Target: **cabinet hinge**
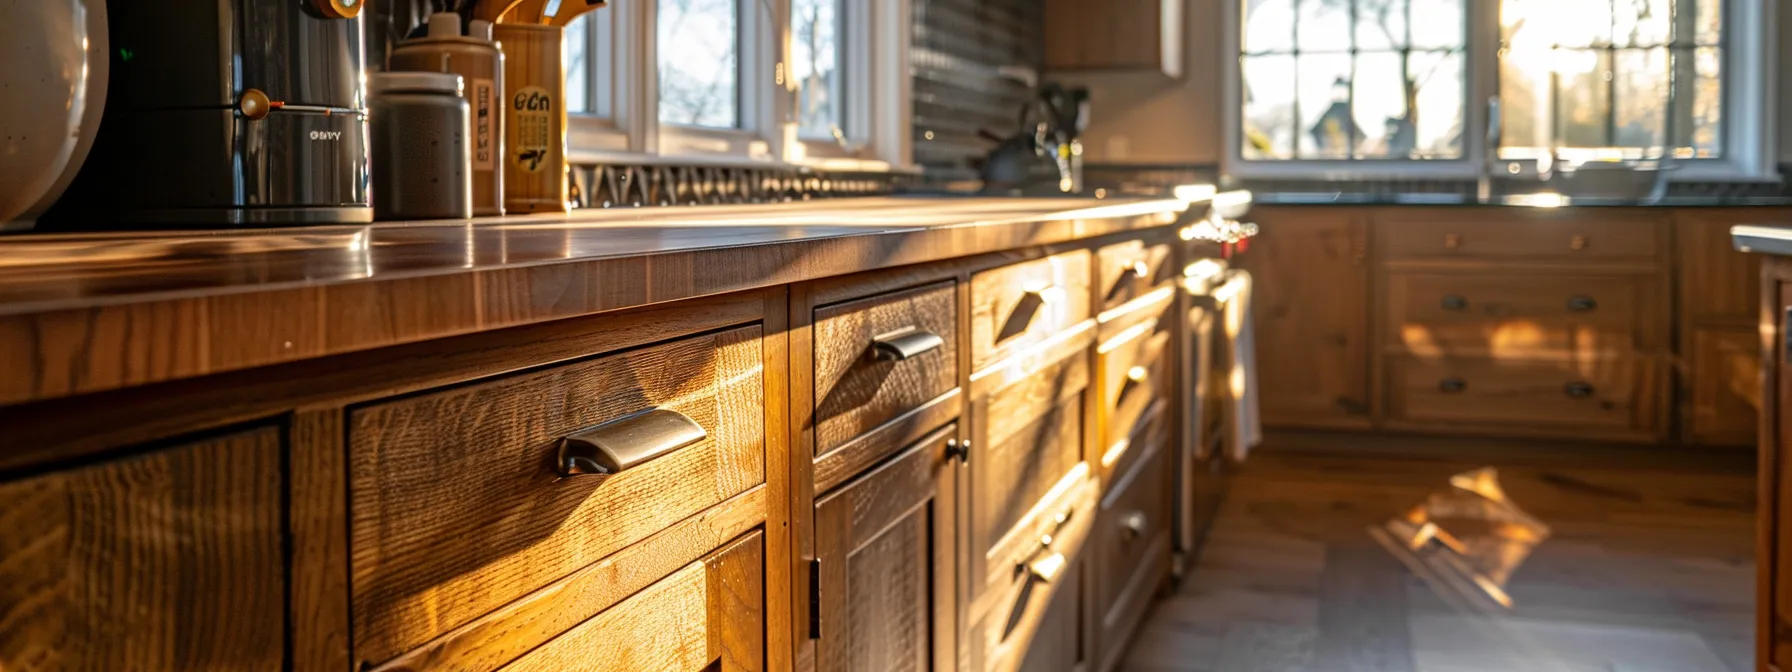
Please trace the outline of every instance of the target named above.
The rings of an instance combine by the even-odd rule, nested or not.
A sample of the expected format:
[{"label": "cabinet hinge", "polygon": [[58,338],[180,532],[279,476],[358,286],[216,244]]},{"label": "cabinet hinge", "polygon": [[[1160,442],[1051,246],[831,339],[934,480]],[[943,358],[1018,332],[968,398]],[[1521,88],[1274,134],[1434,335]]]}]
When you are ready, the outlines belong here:
[{"label": "cabinet hinge", "polygon": [[808,637],[812,640],[819,639],[821,635],[821,598],[820,594],[821,572],[821,559],[812,557],[809,561]]}]

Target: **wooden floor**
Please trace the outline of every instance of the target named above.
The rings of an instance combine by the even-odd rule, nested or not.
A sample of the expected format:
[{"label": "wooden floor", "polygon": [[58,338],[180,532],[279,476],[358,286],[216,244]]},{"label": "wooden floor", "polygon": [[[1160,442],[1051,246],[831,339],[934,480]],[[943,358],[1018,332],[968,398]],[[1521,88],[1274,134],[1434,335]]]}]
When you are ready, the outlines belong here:
[{"label": "wooden floor", "polygon": [[[1563,444],[1506,444],[1476,440],[1306,436],[1273,438],[1239,472],[1195,566],[1141,627],[1124,669],[1136,672],[1331,672],[1530,672],[1745,672],[1752,669],[1754,460],[1751,451],[1672,450]],[[1453,474],[1482,466],[1497,466],[1509,498],[1553,529],[1506,583],[1512,608],[1478,609],[1448,599],[1450,591],[1427,583],[1370,536],[1367,529],[1421,503]]]}]

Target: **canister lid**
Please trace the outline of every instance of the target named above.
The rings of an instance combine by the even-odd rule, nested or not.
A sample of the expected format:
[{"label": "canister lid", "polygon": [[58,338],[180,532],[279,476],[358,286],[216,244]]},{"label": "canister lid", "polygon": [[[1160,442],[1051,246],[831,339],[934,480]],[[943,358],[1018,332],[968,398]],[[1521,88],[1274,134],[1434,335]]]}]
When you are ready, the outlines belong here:
[{"label": "canister lid", "polygon": [[368,89],[371,96],[378,96],[385,93],[404,92],[438,93],[457,96],[462,95],[463,81],[460,75],[450,73],[396,71],[375,73],[370,76]]}]

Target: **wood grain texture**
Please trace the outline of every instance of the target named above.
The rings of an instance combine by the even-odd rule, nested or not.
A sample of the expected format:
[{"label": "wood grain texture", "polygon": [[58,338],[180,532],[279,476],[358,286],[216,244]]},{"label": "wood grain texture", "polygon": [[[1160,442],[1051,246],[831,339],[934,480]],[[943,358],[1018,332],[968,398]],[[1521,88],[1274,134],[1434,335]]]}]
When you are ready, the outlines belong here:
[{"label": "wood grain texture", "polygon": [[794,378],[790,375],[792,331],[788,317],[792,305],[790,287],[780,287],[762,294],[762,307],[764,314],[761,355],[764,379],[762,410],[764,414],[768,503],[765,508],[764,595],[764,641],[766,670],[794,670],[795,642],[795,622],[790,620],[797,591],[795,568],[800,556],[795,555],[795,535],[800,525],[796,503],[800,498],[807,505],[807,491],[799,498],[795,474],[805,462],[797,456],[790,438],[795,412],[792,400]]},{"label": "wood grain texture", "polygon": [[[1655,374],[1653,367],[1626,354],[1578,353],[1564,361],[1487,359],[1471,357],[1448,357],[1432,360],[1414,357],[1393,361],[1390,376],[1390,419],[1423,423],[1507,426],[1514,424],[1555,427],[1575,430],[1600,429],[1634,433],[1637,440],[1653,440]],[[1569,385],[1590,385],[1585,396],[1569,394]],[[1460,391],[1447,388],[1453,382],[1462,384]]]},{"label": "wood grain texture", "polygon": [[285,560],[282,545],[281,432],[268,427],[185,443],[117,461],[0,485],[0,576],[0,668],[11,670],[139,669],[150,670],[281,669],[285,650]]},{"label": "wood grain texture", "polygon": [[816,651],[816,669],[826,672],[869,670],[925,670],[933,666],[941,653],[953,651],[952,614],[958,607],[953,600],[935,601],[936,596],[951,593],[955,547],[952,521],[955,516],[958,464],[945,456],[945,442],[956,434],[956,427],[947,427],[918,443],[908,451],[815,503],[815,557],[821,561],[821,614]]},{"label": "wood grain texture", "polygon": [[494,26],[493,38],[504,46],[504,77],[503,116],[505,156],[500,157],[504,171],[504,208],[508,213],[566,213],[569,209],[566,149],[567,105],[563,27],[508,21]]},{"label": "wood grain texture", "polygon": [[1755,439],[1760,398],[1761,357],[1758,330],[1753,328],[1700,327],[1691,331],[1685,345],[1687,349],[1687,397],[1682,401],[1687,410],[1683,435],[1686,442],[1707,445],[1751,445]]},{"label": "wood grain texture", "polygon": [[1242,256],[1239,266],[1252,273],[1262,420],[1269,425],[1293,426],[1368,427],[1371,409],[1369,347],[1370,298],[1367,227],[1358,211],[1331,208],[1315,209],[1262,207],[1252,211],[1263,232],[1254,239],[1249,253]]},{"label": "wood grain texture", "polygon": [[772,503],[768,487],[758,487],[699,514],[683,520],[626,549],[572,573],[567,578],[502,607],[375,668],[380,672],[423,670],[487,671],[497,669],[683,567],[696,562],[718,547],[760,525]]},{"label": "wood grain texture", "polygon": [[964,404],[963,394],[955,389],[862,435],[815,461],[813,467],[813,481],[816,492],[827,492],[881,459],[922,438],[927,434],[962,415]]},{"label": "wood grain texture", "polygon": [[1675,281],[1680,315],[1678,323],[1683,330],[1696,325],[1724,325],[1747,326],[1755,323],[1759,309],[1761,256],[1736,251],[1731,243],[1730,226],[1786,218],[1787,210],[1749,210],[1718,209],[1713,210],[1682,210],[1674,213],[1674,255],[1677,261]]},{"label": "wood grain texture", "polygon": [[759,570],[763,568],[764,537],[755,531],[709,557],[689,565],[500,669],[506,672],[696,672],[702,670],[757,672],[763,669],[763,605]]},{"label": "wood grain texture", "polygon": [[0,244],[0,255],[23,262],[0,267],[0,371],[0,405],[180,379],[686,299],[862,272],[1167,227],[1186,205],[1179,201],[876,198],[793,204],[642,211],[588,210],[565,215],[480,220],[480,225],[411,223],[264,231],[9,237]]},{"label": "wood grain texture", "polygon": [[1174,396],[1168,351],[1171,347],[1171,322],[1153,319],[1117,339],[1098,346],[1096,372],[1100,387],[1098,450],[1103,457],[1114,445],[1130,436],[1147,410],[1160,399]]},{"label": "wood grain texture", "polygon": [[1453,352],[1467,350],[1564,350],[1576,348],[1575,331],[1588,329],[1625,336],[1624,348],[1655,349],[1663,346],[1664,331],[1646,328],[1656,323],[1652,315],[1665,312],[1651,278],[1626,275],[1488,274],[1475,273],[1447,274],[1390,273],[1387,280],[1387,334],[1391,341],[1413,348],[1434,347]]},{"label": "wood grain texture", "polygon": [[1792,542],[1792,487],[1792,459],[1788,459],[1788,447],[1792,447],[1792,422],[1788,422],[1788,402],[1792,400],[1792,356],[1785,346],[1787,315],[1792,313],[1792,262],[1776,257],[1763,262],[1761,328],[1763,366],[1771,366],[1764,382],[1759,480],[1761,507],[1758,559],[1762,578],[1757,593],[1759,615],[1756,635],[1761,643],[1761,661],[1771,669],[1792,669]]},{"label": "wood grain texture", "polygon": [[[684,518],[765,481],[764,386],[759,326],[690,338],[541,371],[357,409],[349,419],[356,658],[379,663],[640,540]],[[709,433],[706,439],[615,476],[559,478],[552,465],[557,439],[575,431],[652,408],[669,408],[689,416]]]},{"label": "wood grain texture", "polygon": [[[1055,595],[1087,592],[1080,575],[1087,540],[1095,524],[1099,488],[1085,468],[1079,467],[1045,498],[1011,531],[1010,535],[972,567],[972,587],[967,634],[972,670],[1015,670],[1037,640],[1041,625],[1050,614],[1056,624],[1051,633],[1055,639],[1071,629],[1062,622],[1075,617],[1081,626],[1089,624],[1083,612],[1091,605],[1086,595],[1076,599],[1077,608],[1055,608]],[[1047,583],[1015,569],[1052,553],[1062,554],[1068,563],[1059,578]],[[1049,651],[1061,651],[1062,642],[1056,639],[1045,645]],[[1092,632],[1079,635],[1079,650],[1092,639]],[[1048,548],[1040,543],[1047,535],[1053,540]],[[1066,516],[1063,523],[1056,522],[1060,515]]]},{"label": "wood grain texture", "polygon": [[[1090,575],[1095,571],[1086,557],[1064,570],[1065,580],[1053,593],[1026,648],[1015,650],[1014,655],[1023,656],[1015,669],[1019,672],[1083,672],[1089,670],[1095,645],[1088,633],[1091,618]],[[993,669],[1002,669],[999,662]]]},{"label": "wood grain texture", "polygon": [[1376,247],[1381,257],[1392,260],[1469,258],[1535,260],[1548,259],[1606,262],[1628,261],[1644,263],[1655,263],[1663,252],[1664,215],[1659,212],[1581,209],[1550,211],[1516,208],[1480,208],[1476,209],[1384,209],[1376,212]]},{"label": "wood grain texture", "polygon": [[305,409],[294,414],[290,423],[288,463],[289,494],[288,525],[291,540],[290,617],[294,672],[339,672],[350,669],[350,643],[347,463],[343,410],[339,408]]},{"label": "wood grain texture", "polygon": [[[1089,541],[1094,614],[1098,621],[1098,670],[1112,670],[1125,655],[1125,645],[1151,605],[1156,589],[1168,575],[1171,545],[1172,462],[1169,448],[1162,439],[1140,442],[1141,459],[1104,490],[1099,516]],[[1136,529],[1130,527],[1134,515],[1142,525]]]},{"label": "wood grain texture", "polygon": [[1048,0],[1045,4],[1045,66],[1055,70],[1134,70],[1179,75],[1182,69],[1181,34],[1183,30],[1181,12],[1171,11],[1175,6],[1156,0],[1121,0],[1097,6],[1063,0]]},{"label": "wood grain texture", "polygon": [[970,321],[972,370],[978,370],[1048,339],[1090,316],[1091,254],[1085,250],[1073,250],[1042,259],[1023,262],[978,273],[971,278],[971,312]]},{"label": "wood grain texture", "polygon": [[[127,445],[278,414],[293,408],[339,406],[458,383],[473,378],[584,357],[601,351],[631,347],[688,334],[762,320],[766,293],[782,295],[774,290],[756,292],[698,299],[670,305],[475,334],[369,352],[344,355],[216,376],[22,405],[0,406],[0,421],[9,431],[0,434],[0,469],[11,469],[56,460],[72,459]],[[96,404],[108,408],[108,424],[92,423],[92,410]]]},{"label": "wood grain texture", "polygon": [[[902,292],[817,308],[815,316],[815,451],[818,458],[886,422],[955,389],[958,379],[955,285],[946,281]],[[911,331],[926,332],[940,337],[944,344],[933,350],[902,361],[880,361],[873,356],[872,345],[877,337]]]},{"label": "wood grain texture", "polygon": [[[1097,306],[1104,312],[1117,308],[1175,280],[1182,269],[1172,262],[1172,246],[1167,243],[1148,244],[1142,240],[1133,240],[1103,246],[1096,251],[1096,280],[1094,288],[1097,293]],[[1142,276],[1136,273],[1141,268],[1146,272]]]}]

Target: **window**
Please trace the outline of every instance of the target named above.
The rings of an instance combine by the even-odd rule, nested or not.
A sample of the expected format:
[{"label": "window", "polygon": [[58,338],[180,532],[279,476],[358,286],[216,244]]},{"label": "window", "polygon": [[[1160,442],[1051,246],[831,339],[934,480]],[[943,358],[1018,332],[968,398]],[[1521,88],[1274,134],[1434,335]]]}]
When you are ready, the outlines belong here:
[{"label": "window", "polygon": [[799,138],[831,140],[844,137],[843,99],[846,92],[841,84],[842,66],[840,43],[840,14],[839,0],[792,0],[792,26],[791,71],[797,90],[796,114]]},{"label": "window", "polygon": [[714,128],[734,128],[740,125],[739,5],[737,0],[659,0],[657,30],[659,97],[659,118],[661,123]]},{"label": "window", "polygon": [[1246,0],[1241,66],[1244,107],[1244,157],[1252,159],[1417,159],[1460,158],[1463,152],[1465,86],[1463,0]]},{"label": "window", "polygon": [[840,170],[875,170],[908,165],[910,0],[881,0],[871,3],[842,0],[629,0],[593,10],[566,27],[568,153],[574,162],[688,162],[750,164],[798,164]]},{"label": "window", "polygon": [[1574,162],[1676,158],[1676,178],[1769,178],[1774,172],[1776,137],[1771,83],[1775,3],[1744,0],[1231,0],[1240,31],[1230,35],[1239,65],[1227,78],[1228,172],[1237,176],[1474,175],[1496,160],[1502,173],[1539,172],[1558,160]]},{"label": "window", "polygon": [[1670,147],[1676,158],[1722,158],[1723,23],[1720,0],[1502,0],[1499,91],[1502,102],[1500,160],[1537,159],[1553,155],[1578,160],[1654,158]]}]

